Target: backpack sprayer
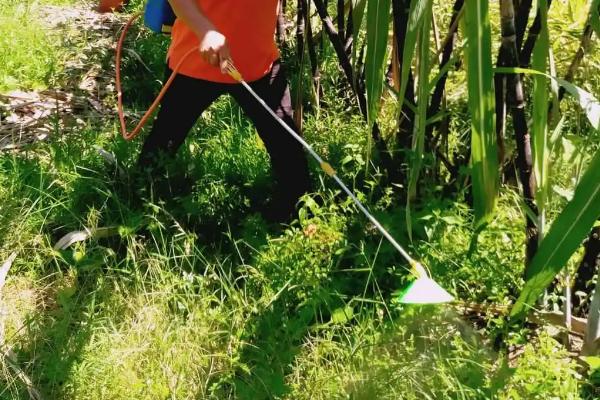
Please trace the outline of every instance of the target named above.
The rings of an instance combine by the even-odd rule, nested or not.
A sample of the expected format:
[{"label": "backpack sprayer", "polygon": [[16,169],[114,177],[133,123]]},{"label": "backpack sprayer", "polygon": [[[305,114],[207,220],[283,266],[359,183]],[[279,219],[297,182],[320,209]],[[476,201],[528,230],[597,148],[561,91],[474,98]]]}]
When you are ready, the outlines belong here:
[{"label": "backpack sprayer", "polygon": [[[452,301],[453,297],[431,278],[422,264],[410,256],[406,250],[398,243],[340,179],[331,165],[320,157],[305,140],[283,121],[250,86],[244,79],[230,59],[227,64],[226,72],[237,82],[243,86],[256,100],[294,139],[298,141],[319,164],[324,172],[335,181],[378,230],[408,262],[411,267],[410,272],[417,278],[401,294],[399,301],[406,304],[426,304],[443,303]],[[116,60],[116,84],[118,95],[118,111],[122,134],[125,140],[131,140],[136,137],[160,103],[186,58],[199,49],[195,47],[189,51],[173,69],[172,73],[155,100],[136,126],[131,132],[127,131],[124,115],[120,73],[123,43],[128,30],[136,19],[142,15],[140,13],[133,16],[124,27],[118,42]],[[144,14],[145,25],[155,33],[170,34],[176,15],[167,0],[148,0]]]}]

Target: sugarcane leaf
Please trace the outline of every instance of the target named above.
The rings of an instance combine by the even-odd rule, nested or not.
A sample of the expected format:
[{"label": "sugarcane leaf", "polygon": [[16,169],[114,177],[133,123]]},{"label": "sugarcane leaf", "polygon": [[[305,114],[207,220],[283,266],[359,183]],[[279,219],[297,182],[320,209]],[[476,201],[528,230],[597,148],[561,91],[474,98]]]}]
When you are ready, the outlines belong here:
[{"label": "sugarcane leaf", "polygon": [[419,30],[418,59],[419,68],[417,78],[418,85],[417,90],[417,108],[412,145],[412,162],[410,166],[406,212],[407,231],[412,242],[412,233],[411,202],[416,198],[417,187],[424,156],[424,147],[427,122],[427,114],[429,103],[429,73],[430,31],[432,12],[431,8],[425,10],[422,24]]},{"label": "sugarcane leaf", "polygon": [[519,73],[537,75],[543,75],[550,79],[554,80],[570,94],[573,96],[583,110],[589,122],[596,130],[600,129],[600,104],[596,98],[591,94],[583,89],[563,79],[552,76],[535,70],[524,68],[498,67],[493,69],[495,73],[502,73],[506,74],[511,73]]},{"label": "sugarcane leaf", "polygon": [[598,37],[600,37],[600,0],[593,0],[591,4],[590,10],[589,23],[592,28]]},{"label": "sugarcane leaf", "polygon": [[600,151],[597,151],[576,189],[572,199],[556,219],[550,228],[548,233],[542,241],[538,250],[530,265],[526,283],[517,301],[511,311],[511,318],[522,319],[527,311],[555,277],[564,267],[571,256],[575,252],[589,232],[600,215]]},{"label": "sugarcane leaf", "polygon": [[356,58],[361,28],[363,24],[365,8],[366,6],[366,0],[353,0],[352,16],[353,22],[353,41],[354,45],[352,47],[352,62],[356,70]]},{"label": "sugarcane leaf", "polygon": [[365,69],[366,75],[367,107],[368,113],[367,113],[369,125],[372,127],[376,120],[383,90],[384,73],[386,53],[388,41],[388,34],[390,18],[391,0],[370,0],[367,5],[367,49]]},{"label": "sugarcane leaf", "polygon": [[[548,143],[548,78],[543,75],[535,75],[533,78],[534,85],[533,92],[533,101],[532,124],[531,128],[532,136],[532,146],[534,161],[534,171],[538,185],[536,196],[536,201],[542,222],[545,214],[545,209],[548,196],[548,188],[549,184],[548,177],[549,160]],[[539,35],[534,48],[532,58],[532,69],[545,73],[548,65],[548,58],[550,49],[547,19],[547,0],[538,0],[538,14],[540,17],[541,26]],[[540,232],[543,233],[545,227],[539,226]]]},{"label": "sugarcane leaf", "polygon": [[432,0],[411,0],[410,4],[408,25],[404,42],[404,48],[402,56],[402,66],[400,84],[399,98],[402,102],[406,93],[409,74],[411,66],[411,62],[415,53],[418,32],[420,27],[423,22],[424,16],[427,10],[431,11],[432,5]]},{"label": "sugarcane leaf", "polygon": [[468,104],[471,117],[471,167],[473,190],[473,198],[476,230],[488,223],[496,204],[499,180],[497,143],[495,129],[495,98],[493,82],[493,74],[491,36],[488,2],[475,0],[465,2],[465,12],[464,25],[467,42],[465,49],[465,54],[467,61]]}]

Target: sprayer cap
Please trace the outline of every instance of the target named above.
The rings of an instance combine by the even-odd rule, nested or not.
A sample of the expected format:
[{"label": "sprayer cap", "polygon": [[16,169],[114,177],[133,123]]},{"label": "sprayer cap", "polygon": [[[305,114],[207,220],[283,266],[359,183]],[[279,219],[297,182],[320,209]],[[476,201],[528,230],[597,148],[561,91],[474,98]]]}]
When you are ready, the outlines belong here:
[{"label": "sprayer cap", "polygon": [[447,303],[453,301],[453,297],[437,283],[428,277],[422,277],[410,283],[408,287],[400,293],[398,301],[405,304],[432,304]]}]

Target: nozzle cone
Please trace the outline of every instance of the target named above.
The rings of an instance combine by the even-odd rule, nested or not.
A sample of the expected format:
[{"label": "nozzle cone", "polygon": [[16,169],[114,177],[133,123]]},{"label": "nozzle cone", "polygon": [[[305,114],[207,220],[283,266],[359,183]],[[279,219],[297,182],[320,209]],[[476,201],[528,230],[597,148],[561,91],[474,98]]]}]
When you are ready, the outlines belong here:
[{"label": "nozzle cone", "polygon": [[453,297],[449,293],[433,280],[428,277],[421,277],[410,283],[408,287],[401,292],[398,301],[404,304],[434,304],[447,303],[453,301]]}]

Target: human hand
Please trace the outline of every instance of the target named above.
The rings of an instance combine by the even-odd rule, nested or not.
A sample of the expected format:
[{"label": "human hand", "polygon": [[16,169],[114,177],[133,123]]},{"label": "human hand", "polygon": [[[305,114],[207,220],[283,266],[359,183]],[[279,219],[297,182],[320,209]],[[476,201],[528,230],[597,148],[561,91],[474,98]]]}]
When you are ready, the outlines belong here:
[{"label": "human hand", "polygon": [[223,73],[227,73],[227,66],[230,59],[230,52],[226,37],[216,30],[208,30],[201,39],[200,42],[199,50],[202,57],[209,65],[220,68]]}]

